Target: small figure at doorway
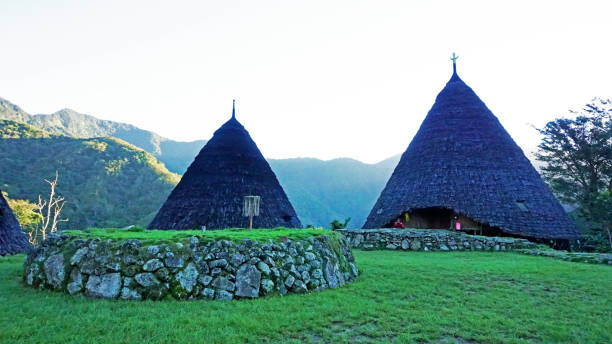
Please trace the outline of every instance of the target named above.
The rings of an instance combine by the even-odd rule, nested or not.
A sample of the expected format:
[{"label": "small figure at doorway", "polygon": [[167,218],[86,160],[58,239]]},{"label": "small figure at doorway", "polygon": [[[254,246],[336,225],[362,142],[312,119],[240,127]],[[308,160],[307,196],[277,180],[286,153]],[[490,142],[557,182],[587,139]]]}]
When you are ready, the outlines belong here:
[{"label": "small figure at doorway", "polygon": [[[462,227],[462,225],[460,221],[459,220],[457,215],[456,214],[453,218],[451,225],[451,229],[453,229],[453,226],[456,231],[461,231]],[[453,225],[454,222],[454,227]]]},{"label": "small figure at doorway", "polygon": [[404,229],[405,227],[403,223],[400,219],[399,217],[398,220],[397,218],[393,225],[393,228],[400,229]]}]

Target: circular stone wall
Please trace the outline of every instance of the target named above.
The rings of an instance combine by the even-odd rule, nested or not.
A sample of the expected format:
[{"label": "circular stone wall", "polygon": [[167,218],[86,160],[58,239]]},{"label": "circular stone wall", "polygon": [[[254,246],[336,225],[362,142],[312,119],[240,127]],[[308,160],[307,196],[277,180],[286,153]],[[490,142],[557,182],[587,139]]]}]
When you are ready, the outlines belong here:
[{"label": "circular stone wall", "polygon": [[97,298],[134,300],[174,298],[182,300],[189,299],[210,299],[227,300],[243,298],[253,298],[273,294],[301,293],[329,288],[336,288],[355,279],[359,273],[347,242],[343,237],[335,235],[324,235],[299,241],[289,239],[276,243],[271,241],[264,243],[246,239],[239,243],[223,240],[202,242],[195,236],[181,242],[145,244],[136,239],[116,240],[87,239],[63,234],[51,236],[30,252],[24,265],[24,280],[27,285],[41,289],[50,289]]}]

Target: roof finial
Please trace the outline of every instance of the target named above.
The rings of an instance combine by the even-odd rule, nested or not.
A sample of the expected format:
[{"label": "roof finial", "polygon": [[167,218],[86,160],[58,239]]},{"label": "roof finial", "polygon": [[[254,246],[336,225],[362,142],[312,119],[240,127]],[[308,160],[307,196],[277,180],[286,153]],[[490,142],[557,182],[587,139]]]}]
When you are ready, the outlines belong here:
[{"label": "roof finial", "polygon": [[454,52],[453,53],[451,58],[450,58],[453,62],[453,74],[456,74],[456,60],[457,60],[459,56],[456,56]]},{"label": "roof finial", "polygon": [[233,99],[233,105],[232,114],[232,118],[235,119],[235,99]]}]

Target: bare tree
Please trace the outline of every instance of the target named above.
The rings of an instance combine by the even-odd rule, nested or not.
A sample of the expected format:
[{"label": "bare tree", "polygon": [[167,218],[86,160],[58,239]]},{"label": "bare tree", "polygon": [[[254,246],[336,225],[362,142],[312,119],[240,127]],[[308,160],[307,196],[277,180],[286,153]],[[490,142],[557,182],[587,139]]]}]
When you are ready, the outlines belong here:
[{"label": "bare tree", "polygon": [[36,228],[36,233],[28,236],[35,241],[39,234],[44,242],[48,233],[52,233],[57,231],[57,227],[60,222],[66,222],[69,220],[61,218],[61,212],[65,204],[65,201],[63,197],[54,195],[58,180],[58,172],[56,171],[55,180],[45,180],[50,186],[49,200],[44,200],[40,194],[38,197],[38,202],[37,204],[38,212],[41,216],[41,220]]}]

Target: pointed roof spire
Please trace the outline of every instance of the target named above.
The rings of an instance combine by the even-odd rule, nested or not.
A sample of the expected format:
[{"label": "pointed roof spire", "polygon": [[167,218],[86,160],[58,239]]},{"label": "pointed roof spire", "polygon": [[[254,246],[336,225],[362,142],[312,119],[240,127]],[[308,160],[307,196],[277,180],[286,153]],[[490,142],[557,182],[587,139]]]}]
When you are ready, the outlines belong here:
[{"label": "pointed roof spire", "polygon": [[450,58],[453,62],[453,74],[456,74],[456,60],[457,60],[459,56],[455,55],[454,51],[451,58]]},{"label": "pointed roof spire", "polygon": [[232,114],[232,118],[235,119],[235,99],[233,99],[233,105]]}]

